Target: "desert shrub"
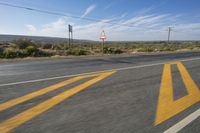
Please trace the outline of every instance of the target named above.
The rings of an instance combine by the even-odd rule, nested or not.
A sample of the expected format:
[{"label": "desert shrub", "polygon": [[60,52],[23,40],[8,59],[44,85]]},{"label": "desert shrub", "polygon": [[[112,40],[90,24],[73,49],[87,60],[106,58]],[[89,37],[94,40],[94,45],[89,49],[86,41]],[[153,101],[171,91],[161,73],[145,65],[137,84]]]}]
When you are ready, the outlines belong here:
[{"label": "desert shrub", "polygon": [[58,45],[54,45],[53,48],[53,50],[62,50],[62,48]]},{"label": "desert shrub", "polygon": [[0,58],[3,58],[3,53],[4,49],[2,48],[0,48]]},{"label": "desert shrub", "polygon": [[33,57],[48,57],[53,55],[53,53],[45,51],[43,51],[32,46],[28,46],[26,49],[18,50],[10,49],[6,49],[4,50],[0,49],[0,58],[18,58]]},{"label": "desert shrub", "polygon": [[25,52],[27,56],[34,56],[35,54],[36,52],[37,54],[38,49],[36,47],[32,46],[29,46],[25,48],[24,51]]},{"label": "desert shrub", "polygon": [[36,48],[36,46],[31,40],[23,39],[18,39],[20,40],[15,40],[14,42],[17,46],[19,49],[24,49],[28,47],[29,46],[35,46]]},{"label": "desert shrub", "polygon": [[52,49],[54,47],[52,45],[54,44],[47,43],[46,44],[42,44],[41,48],[44,49]]},{"label": "desert shrub", "polygon": [[6,58],[16,58],[17,56],[17,52],[15,50],[11,49],[5,49],[3,52],[3,57]]},{"label": "desert shrub", "polygon": [[70,55],[80,56],[81,55],[85,55],[89,54],[89,52],[85,50],[78,48],[70,48],[72,49],[68,49],[67,54]]},{"label": "desert shrub", "polygon": [[17,53],[17,58],[23,58],[28,56],[27,52],[24,50],[18,50]]},{"label": "desert shrub", "polygon": [[107,54],[120,54],[124,52],[122,50],[117,48],[111,48],[113,47],[109,48],[111,47],[105,47],[104,49],[104,53]]},{"label": "desert shrub", "polygon": [[147,47],[140,48],[139,47],[138,52],[153,52],[154,50],[154,48],[152,47],[145,46]]},{"label": "desert shrub", "polygon": [[36,49],[38,50],[34,52],[33,56],[36,57],[49,57],[54,55],[54,53],[46,51],[45,51],[38,49]]},{"label": "desert shrub", "polygon": [[104,53],[107,54],[112,54],[112,53],[114,50],[114,48],[104,47]]},{"label": "desert shrub", "polygon": [[158,50],[161,52],[166,51],[171,51],[170,47],[160,47]]},{"label": "desert shrub", "polygon": [[122,54],[124,52],[120,49],[115,49],[114,54]]},{"label": "desert shrub", "polygon": [[18,47],[18,45],[14,43],[9,44],[9,47],[15,49],[19,48]]}]

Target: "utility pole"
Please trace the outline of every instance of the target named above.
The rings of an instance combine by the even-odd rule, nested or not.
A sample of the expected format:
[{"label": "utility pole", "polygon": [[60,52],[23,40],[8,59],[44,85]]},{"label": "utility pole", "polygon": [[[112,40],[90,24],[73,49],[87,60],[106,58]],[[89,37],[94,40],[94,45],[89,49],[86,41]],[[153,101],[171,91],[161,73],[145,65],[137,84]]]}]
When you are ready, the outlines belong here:
[{"label": "utility pole", "polygon": [[170,39],[172,28],[173,27],[168,27],[168,45],[170,43]]}]

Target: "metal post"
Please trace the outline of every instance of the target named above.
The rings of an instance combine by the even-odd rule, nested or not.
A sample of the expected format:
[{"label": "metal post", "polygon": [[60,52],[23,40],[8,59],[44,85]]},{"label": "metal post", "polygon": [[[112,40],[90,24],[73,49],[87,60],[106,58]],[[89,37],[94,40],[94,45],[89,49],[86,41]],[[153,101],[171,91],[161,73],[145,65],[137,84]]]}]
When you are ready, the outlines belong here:
[{"label": "metal post", "polygon": [[102,42],[101,46],[102,44],[102,54],[104,54],[104,45],[106,37],[104,30],[101,32],[100,39]]},{"label": "metal post", "polygon": [[70,40],[71,42],[70,37],[70,31],[69,33],[69,49],[70,47],[71,44],[70,43],[71,43]]},{"label": "metal post", "polygon": [[69,23],[68,27],[69,31],[69,47],[71,47],[71,43],[72,31],[72,27]]},{"label": "metal post", "polygon": [[104,39],[102,39],[102,54],[104,54]]},{"label": "metal post", "polygon": [[71,32],[71,45],[73,48],[73,29]]}]

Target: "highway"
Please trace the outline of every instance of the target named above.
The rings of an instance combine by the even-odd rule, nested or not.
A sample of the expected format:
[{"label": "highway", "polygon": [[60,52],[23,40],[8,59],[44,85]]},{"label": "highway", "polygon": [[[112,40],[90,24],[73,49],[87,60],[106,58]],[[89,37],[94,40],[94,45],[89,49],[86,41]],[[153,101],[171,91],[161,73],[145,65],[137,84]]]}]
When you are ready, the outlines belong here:
[{"label": "highway", "polygon": [[142,55],[122,55],[117,56],[87,57],[63,59],[24,61],[0,62],[0,133],[152,133],[159,133],[164,132],[169,133],[173,132],[188,133],[200,133],[200,52],[188,52],[186,53],[160,54]]}]

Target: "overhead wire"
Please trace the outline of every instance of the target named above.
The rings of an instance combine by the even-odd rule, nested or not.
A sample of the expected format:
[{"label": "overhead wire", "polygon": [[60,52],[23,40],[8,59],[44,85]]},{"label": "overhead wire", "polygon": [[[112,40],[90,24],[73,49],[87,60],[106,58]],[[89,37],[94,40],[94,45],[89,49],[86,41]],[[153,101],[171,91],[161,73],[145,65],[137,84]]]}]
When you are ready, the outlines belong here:
[{"label": "overhead wire", "polygon": [[35,8],[24,6],[22,6],[14,4],[0,2],[0,5],[5,6],[16,8],[24,9],[26,10],[33,11],[41,13],[43,13],[51,15],[61,16],[68,17],[72,18],[85,20],[88,21],[99,22],[103,23],[116,25],[130,27],[137,27],[129,24],[123,24],[122,22],[122,24],[109,21],[103,20],[92,18],[84,17],[73,15],[69,15],[67,14],[54,11],[49,11]]}]

